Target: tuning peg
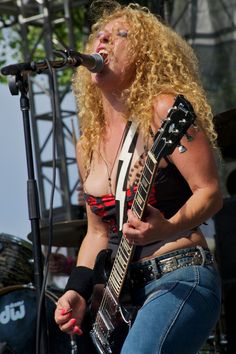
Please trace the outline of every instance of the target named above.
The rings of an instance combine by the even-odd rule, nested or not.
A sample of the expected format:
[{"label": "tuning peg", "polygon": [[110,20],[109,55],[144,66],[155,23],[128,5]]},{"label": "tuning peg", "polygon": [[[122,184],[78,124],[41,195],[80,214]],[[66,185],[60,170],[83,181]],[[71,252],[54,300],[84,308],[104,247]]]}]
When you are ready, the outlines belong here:
[{"label": "tuning peg", "polygon": [[182,145],[178,145],[179,152],[182,153],[186,152],[187,150],[187,148],[186,147]]},{"label": "tuning peg", "polygon": [[169,113],[167,114],[171,113],[171,111],[175,110],[176,111],[177,110],[177,106],[174,106],[169,108],[167,113]]}]

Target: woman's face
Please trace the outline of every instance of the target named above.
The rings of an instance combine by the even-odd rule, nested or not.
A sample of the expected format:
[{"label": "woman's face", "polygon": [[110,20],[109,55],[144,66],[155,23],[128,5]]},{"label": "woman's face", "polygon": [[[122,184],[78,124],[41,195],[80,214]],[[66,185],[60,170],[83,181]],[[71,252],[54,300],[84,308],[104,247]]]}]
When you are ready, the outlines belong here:
[{"label": "woman's face", "polygon": [[112,90],[121,91],[126,88],[129,87],[133,80],[135,72],[135,66],[132,59],[132,55],[130,53],[130,42],[129,37],[130,27],[123,18],[119,18],[113,20],[105,25],[104,27],[98,30],[96,38],[93,44],[93,51],[102,55],[104,59],[104,68],[101,73],[92,74],[92,81],[102,89],[107,90],[107,89]]}]

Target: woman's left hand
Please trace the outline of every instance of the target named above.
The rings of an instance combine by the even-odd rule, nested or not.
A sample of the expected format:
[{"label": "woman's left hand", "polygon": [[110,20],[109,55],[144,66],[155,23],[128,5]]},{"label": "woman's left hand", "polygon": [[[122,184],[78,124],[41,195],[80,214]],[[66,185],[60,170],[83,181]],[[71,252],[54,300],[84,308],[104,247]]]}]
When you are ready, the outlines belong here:
[{"label": "woman's left hand", "polygon": [[123,233],[124,237],[128,240],[130,244],[139,245],[143,246],[151,243],[165,239],[173,234],[172,225],[167,219],[165,219],[160,211],[150,205],[148,205],[145,211],[145,217],[142,221],[136,217],[134,213],[130,210],[128,210],[128,222],[123,225]]}]

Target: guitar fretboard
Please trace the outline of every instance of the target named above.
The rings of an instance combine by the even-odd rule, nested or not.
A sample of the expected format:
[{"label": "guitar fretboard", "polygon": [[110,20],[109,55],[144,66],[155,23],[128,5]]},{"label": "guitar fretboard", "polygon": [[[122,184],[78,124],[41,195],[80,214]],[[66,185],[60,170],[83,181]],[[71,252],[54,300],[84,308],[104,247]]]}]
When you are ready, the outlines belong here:
[{"label": "guitar fretboard", "polygon": [[[122,236],[113,265],[107,285],[109,288],[117,298],[120,296],[121,291],[127,271],[130,260],[133,252],[134,246],[129,243],[124,236]],[[131,209],[136,216],[140,219],[142,218],[147,202],[150,192],[157,165],[157,161],[151,151],[150,151],[147,156],[146,162],[141,176]]]}]

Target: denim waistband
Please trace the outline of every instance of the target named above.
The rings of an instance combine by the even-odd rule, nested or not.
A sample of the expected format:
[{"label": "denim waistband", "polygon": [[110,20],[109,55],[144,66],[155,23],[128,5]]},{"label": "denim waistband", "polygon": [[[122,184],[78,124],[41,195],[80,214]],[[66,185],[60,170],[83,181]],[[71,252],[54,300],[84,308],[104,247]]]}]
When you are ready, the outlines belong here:
[{"label": "denim waistband", "polygon": [[130,264],[129,271],[129,279],[133,287],[137,287],[144,286],[148,283],[156,279],[158,279],[165,274],[183,267],[194,265],[209,265],[214,263],[213,256],[208,248],[203,248],[199,246],[189,248],[179,249],[154,258],[142,260],[135,263]]}]

